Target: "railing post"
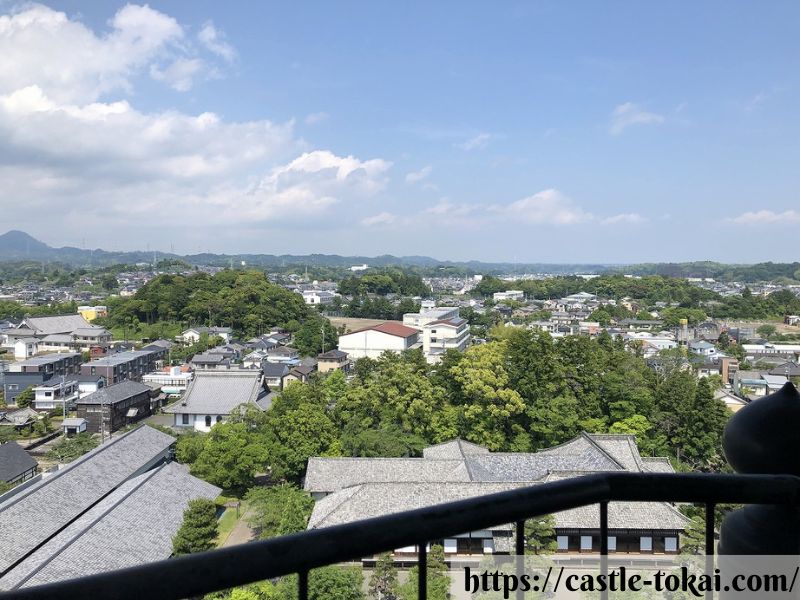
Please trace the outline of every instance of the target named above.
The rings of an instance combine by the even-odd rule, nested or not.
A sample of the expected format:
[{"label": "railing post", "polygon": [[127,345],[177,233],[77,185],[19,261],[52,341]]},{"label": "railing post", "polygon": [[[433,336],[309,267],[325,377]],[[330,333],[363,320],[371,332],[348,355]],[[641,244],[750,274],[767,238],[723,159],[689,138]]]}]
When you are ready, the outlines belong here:
[{"label": "railing post", "polygon": [[[600,534],[601,574],[605,580],[608,575],[608,502],[604,501],[599,504],[600,512]],[[608,600],[608,590],[604,588],[601,592],[601,600]]]},{"label": "railing post", "polygon": [[427,549],[426,542],[422,542],[419,544],[418,557],[418,600],[427,600]]},{"label": "railing post", "polygon": [[308,600],[308,571],[303,570],[298,573],[298,596],[299,600]]},{"label": "railing post", "polygon": [[524,531],[525,521],[521,520],[516,522],[515,529],[515,554],[519,556],[523,556],[525,552],[525,548]]}]

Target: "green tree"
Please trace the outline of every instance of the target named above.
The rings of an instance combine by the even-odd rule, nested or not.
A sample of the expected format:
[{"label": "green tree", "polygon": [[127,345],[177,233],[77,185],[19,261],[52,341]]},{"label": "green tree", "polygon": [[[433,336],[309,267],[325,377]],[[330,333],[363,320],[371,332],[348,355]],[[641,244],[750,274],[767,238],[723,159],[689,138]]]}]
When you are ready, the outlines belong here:
[{"label": "green tree", "polygon": [[226,489],[251,486],[256,474],[264,471],[268,457],[268,451],[263,439],[247,427],[244,423],[229,422],[216,424],[209,433],[202,450],[191,467],[191,472],[202,479]]},{"label": "green tree", "polygon": [[[445,561],[444,551],[441,545],[435,544],[430,547],[427,558],[427,597],[431,600],[447,600],[449,596],[450,582]],[[404,600],[417,600],[419,588],[418,576],[419,567],[415,566],[409,570],[407,582],[399,587],[399,599]]]},{"label": "green tree", "polygon": [[769,339],[776,333],[777,329],[775,325],[771,324],[763,324],[756,329],[757,333],[764,338]]},{"label": "green tree", "polygon": [[305,530],[313,507],[313,501],[308,494],[290,484],[282,484],[272,487],[256,487],[249,489],[245,497],[250,509],[249,524],[256,530],[258,539],[266,539],[272,537],[294,533]]},{"label": "green tree", "polygon": [[398,596],[398,579],[397,570],[391,553],[384,553],[379,556],[377,560],[369,581],[369,585],[368,589],[370,598],[377,600],[397,600]]},{"label": "green tree", "polygon": [[461,407],[461,418],[465,437],[471,441],[484,445],[494,450],[508,449],[513,439],[524,432],[519,417],[524,413],[525,405],[520,394],[509,386],[510,378],[505,366],[506,358],[506,342],[491,342],[468,348],[464,354],[463,360],[451,368],[453,376],[460,386],[466,404]]},{"label": "green tree", "polygon": [[216,506],[214,502],[205,498],[198,498],[189,501],[188,505],[184,512],[182,524],[173,539],[173,555],[182,555],[207,551],[215,547],[218,530],[218,525],[216,515]]},{"label": "green tree", "polygon": [[35,397],[35,394],[33,390],[33,386],[29,386],[22,391],[16,398],[16,406],[19,408],[25,408],[30,406]]},{"label": "green tree", "polygon": [[178,436],[175,449],[175,456],[178,462],[191,465],[195,462],[202,452],[206,441],[207,435],[196,431],[190,431],[182,434]]},{"label": "green tree", "polygon": [[302,356],[315,356],[323,351],[323,338],[325,351],[333,349],[337,346],[338,340],[338,335],[336,330],[328,319],[320,316],[313,316],[305,321],[300,327],[294,335],[293,344]]},{"label": "green tree", "polygon": [[525,521],[525,554],[548,554],[556,551],[557,547],[555,531],[555,520],[553,516],[549,514],[531,518]]}]

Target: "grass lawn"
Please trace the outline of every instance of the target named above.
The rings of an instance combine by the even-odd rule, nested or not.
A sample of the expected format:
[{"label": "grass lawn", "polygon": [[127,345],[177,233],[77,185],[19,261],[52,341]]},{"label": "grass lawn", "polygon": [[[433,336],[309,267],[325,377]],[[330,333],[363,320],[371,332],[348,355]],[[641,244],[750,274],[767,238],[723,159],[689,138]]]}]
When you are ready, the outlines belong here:
[{"label": "grass lawn", "polygon": [[221,547],[233,530],[236,525],[240,520],[244,519],[247,512],[248,506],[243,500],[238,510],[240,515],[237,519],[237,508],[226,508],[225,511],[218,521],[218,528],[217,547]]}]

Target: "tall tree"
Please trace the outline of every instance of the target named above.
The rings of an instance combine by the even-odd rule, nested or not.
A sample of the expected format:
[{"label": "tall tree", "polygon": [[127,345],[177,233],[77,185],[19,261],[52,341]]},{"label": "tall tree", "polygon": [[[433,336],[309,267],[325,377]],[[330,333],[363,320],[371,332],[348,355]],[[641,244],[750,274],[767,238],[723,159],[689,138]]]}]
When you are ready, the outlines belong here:
[{"label": "tall tree", "polygon": [[369,585],[368,589],[370,598],[377,600],[397,600],[398,596],[398,577],[397,570],[394,564],[394,560],[391,553],[384,553],[379,556],[377,560],[369,581]]},{"label": "tall tree", "polygon": [[173,555],[180,555],[207,551],[215,547],[218,533],[218,525],[216,515],[216,506],[213,501],[203,498],[198,498],[190,501],[184,512],[183,521],[173,540]]}]

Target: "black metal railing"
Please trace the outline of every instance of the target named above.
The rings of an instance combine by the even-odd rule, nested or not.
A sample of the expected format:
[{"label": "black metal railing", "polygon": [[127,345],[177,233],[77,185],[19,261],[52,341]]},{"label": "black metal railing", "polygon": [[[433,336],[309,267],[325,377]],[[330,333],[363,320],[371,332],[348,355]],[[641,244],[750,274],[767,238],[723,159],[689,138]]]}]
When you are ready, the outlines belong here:
[{"label": "black metal railing", "polygon": [[[616,501],[700,503],[706,506],[706,554],[713,555],[715,534],[714,507],[721,503],[800,505],[800,477],[779,475],[673,474],[605,473],[574,478],[356,522],[142,565],[135,567],[0,594],[2,600],[74,599],[157,600],[178,600],[290,574],[298,574],[299,600],[308,598],[308,574],[311,569],[362,558],[412,545],[418,545],[419,598],[426,600],[426,542],[507,523],[515,523],[515,547],[517,555],[524,552],[524,525],[525,519],[598,503],[602,557],[608,555],[608,503]],[[75,564],[76,573],[80,573],[80,564]]]}]

